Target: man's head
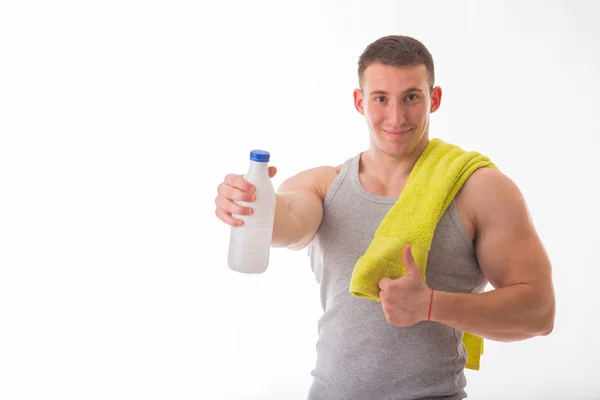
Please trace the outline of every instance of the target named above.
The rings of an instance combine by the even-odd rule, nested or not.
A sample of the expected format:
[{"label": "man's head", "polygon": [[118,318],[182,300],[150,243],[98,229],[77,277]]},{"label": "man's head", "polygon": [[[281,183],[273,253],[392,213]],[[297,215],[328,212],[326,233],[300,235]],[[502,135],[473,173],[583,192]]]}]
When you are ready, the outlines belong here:
[{"label": "man's head", "polygon": [[435,77],[433,59],[427,48],[419,41],[413,38],[406,36],[394,35],[380,38],[368,46],[359,58],[358,69],[359,84],[361,89],[363,88],[363,75],[368,66],[374,63],[379,63],[390,66],[397,67],[413,66],[424,65],[428,73],[428,81],[430,90],[434,87]]},{"label": "man's head", "polygon": [[371,136],[371,148],[397,158],[401,158],[410,154],[420,145],[426,144],[428,140],[429,115],[440,107],[441,89],[434,86],[434,67],[431,55],[424,45],[416,39],[404,36],[386,36],[370,44],[359,58],[358,71],[360,88],[354,91],[355,108],[366,118]]}]

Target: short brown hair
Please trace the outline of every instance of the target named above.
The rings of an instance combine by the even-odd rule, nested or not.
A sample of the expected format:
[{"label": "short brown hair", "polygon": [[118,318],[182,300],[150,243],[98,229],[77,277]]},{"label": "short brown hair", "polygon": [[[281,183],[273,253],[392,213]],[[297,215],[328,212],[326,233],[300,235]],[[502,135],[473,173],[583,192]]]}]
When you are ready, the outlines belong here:
[{"label": "short brown hair", "polygon": [[368,45],[360,57],[358,64],[358,74],[360,87],[362,88],[362,82],[363,74],[367,67],[372,64],[378,62],[385,65],[396,67],[418,65],[425,65],[429,75],[430,89],[433,88],[435,79],[433,58],[427,48],[419,41],[411,37],[398,35],[392,35],[383,37]]}]

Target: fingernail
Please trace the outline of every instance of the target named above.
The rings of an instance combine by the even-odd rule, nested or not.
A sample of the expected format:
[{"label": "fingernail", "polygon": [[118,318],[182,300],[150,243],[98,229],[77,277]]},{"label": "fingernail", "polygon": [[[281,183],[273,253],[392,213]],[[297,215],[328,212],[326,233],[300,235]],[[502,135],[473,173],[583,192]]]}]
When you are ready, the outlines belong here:
[{"label": "fingernail", "polygon": [[252,196],[252,202],[256,201],[256,196],[254,193]]},{"label": "fingernail", "polygon": [[254,193],[256,189],[254,186],[252,186],[249,188],[249,192],[251,193]]}]

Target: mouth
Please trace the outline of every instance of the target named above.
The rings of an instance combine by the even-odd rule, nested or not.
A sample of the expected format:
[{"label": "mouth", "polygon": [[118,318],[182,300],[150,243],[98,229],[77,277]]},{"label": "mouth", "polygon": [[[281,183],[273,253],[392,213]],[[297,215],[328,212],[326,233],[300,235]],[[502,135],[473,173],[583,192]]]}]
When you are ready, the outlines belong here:
[{"label": "mouth", "polygon": [[413,130],[413,128],[411,128],[407,130],[391,130],[381,129],[387,134],[396,137],[400,136],[405,135]]}]

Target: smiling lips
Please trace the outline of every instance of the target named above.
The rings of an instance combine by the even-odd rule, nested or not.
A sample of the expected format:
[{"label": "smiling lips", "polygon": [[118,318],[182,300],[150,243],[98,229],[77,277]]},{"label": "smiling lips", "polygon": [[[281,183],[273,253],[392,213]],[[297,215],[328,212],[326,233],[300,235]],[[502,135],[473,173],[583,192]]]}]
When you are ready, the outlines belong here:
[{"label": "smiling lips", "polygon": [[410,132],[414,128],[411,128],[407,130],[389,130],[383,129],[383,131],[391,135],[397,136],[405,134]]}]

